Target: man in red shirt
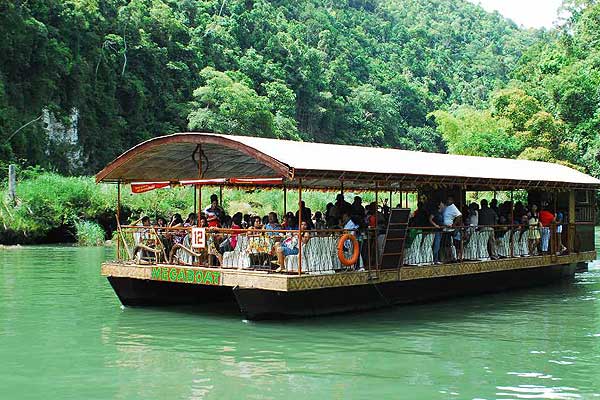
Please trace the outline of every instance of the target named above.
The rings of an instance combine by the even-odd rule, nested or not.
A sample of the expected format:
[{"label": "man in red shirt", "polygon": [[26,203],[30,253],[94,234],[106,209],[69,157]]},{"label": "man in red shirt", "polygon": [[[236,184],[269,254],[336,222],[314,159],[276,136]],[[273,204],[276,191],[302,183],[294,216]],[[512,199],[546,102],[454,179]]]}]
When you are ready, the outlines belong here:
[{"label": "man in red shirt", "polygon": [[542,209],[539,214],[539,220],[542,226],[541,231],[541,249],[544,253],[548,252],[549,243],[550,235],[550,227],[552,223],[556,221],[555,215],[547,209],[547,205],[543,204]]}]

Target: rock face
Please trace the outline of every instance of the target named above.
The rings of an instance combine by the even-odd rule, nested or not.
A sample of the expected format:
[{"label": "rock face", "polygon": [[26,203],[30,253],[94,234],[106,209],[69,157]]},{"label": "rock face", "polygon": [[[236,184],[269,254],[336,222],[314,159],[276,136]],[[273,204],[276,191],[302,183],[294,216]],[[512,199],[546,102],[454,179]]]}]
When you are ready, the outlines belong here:
[{"label": "rock face", "polygon": [[43,108],[42,115],[43,126],[48,136],[48,142],[46,150],[47,156],[56,161],[62,171],[66,173],[73,174],[77,173],[82,170],[86,160],[84,158],[82,148],[79,142],[78,130],[79,112],[78,108],[72,108],[68,116],[60,119],[51,111]]}]

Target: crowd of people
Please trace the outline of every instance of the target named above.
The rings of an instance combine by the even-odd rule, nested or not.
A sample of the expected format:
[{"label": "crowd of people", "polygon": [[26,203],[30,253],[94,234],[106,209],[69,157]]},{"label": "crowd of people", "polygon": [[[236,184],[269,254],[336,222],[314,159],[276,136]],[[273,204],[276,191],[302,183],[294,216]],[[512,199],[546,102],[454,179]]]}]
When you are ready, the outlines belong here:
[{"label": "crowd of people", "polygon": [[[366,233],[370,228],[377,240],[379,256],[383,250],[381,246],[390,212],[386,198],[381,206],[374,202],[363,206],[361,196],[355,196],[352,203],[346,201],[344,195],[339,193],[334,202],[329,203],[324,211],[313,212],[302,200],[298,211],[285,213],[281,220],[275,211],[263,216],[246,214],[239,212],[229,215],[221,205],[216,194],[210,195],[210,205],[198,214],[190,213],[185,220],[179,213],[173,214],[168,222],[164,217],[157,217],[154,224],[167,251],[176,244],[182,244],[188,231],[178,228],[197,227],[230,229],[229,233],[220,236],[216,247],[221,254],[235,250],[239,235],[230,231],[241,230],[262,231],[273,240],[274,246],[269,252],[277,259],[279,266],[283,265],[286,256],[299,254],[299,236],[291,233],[300,229],[305,233],[301,240],[306,244],[315,230],[340,229],[348,230],[361,239],[361,253],[365,252]],[[519,201],[513,204],[509,200],[499,204],[496,199],[470,203],[459,209],[452,195],[443,200],[433,200],[418,203],[410,218],[407,238],[405,247],[409,246],[416,233],[421,231],[434,234],[430,249],[433,253],[433,263],[463,259],[462,251],[475,232],[487,232],[487,253],[492,260],[507,254],[499,254],[496,248],[496,239],[507,231],[518,230],[528,232],[528,255],[544,254],[549,253],[550,229],[553,224],[559,241],[559,251],[566,250],[560,240],[565,213],[560,212],[552,213],[544,202],[540,210],[535,204],[526,205]],[[449,247],[453,247],[454,255],[450,257],[441,256]],[[141,219],[141,225],[152,225],[149,216]]]},{"label": "crowd of people", "polygon": [[562,243],[562,231],[565,215],[562,211],[552,212],[547,203],[543,203],[540,210],[536,204],[527,205],[520,201],[514,203],[507,201],[499,204],[496,199],[489,201],[485,198],[478,203],[474,202],[467,204],[461,210],[456,205],[453,196],[449,196],[444,200],[433,200],[426,202],[419,202],[409,222],[409,226],[413,228],[414,233],[418,228],[435,234],[433,242],[433,263],[441,263],[440,252],[444,241],[453,245],[457,253],[454,259],[463,259],[461,252],[475,232],[491,232],[488,236],[487,250],[489,258],[496,259],[500,257],[496,249],[496,242],[499,237],[509,231],[527,232],[528,242],[528,255],[548,254],[551,235],[551,229],[554,225],[558,244],[557,248],[559,252],[563,252],[567,249]]},{"label": "crowd of people", "polygon": [[[339,229],[349,230],[358,235],[369,227],[374,228],[378,225],[383,230],[389,209],[386,201],[383,206],[378,208],[376,203],[371,203],[364,207],[360,196],[355,196],[352,204],[346,201],[343,194],[338,194],[335,202],[328,203],[324,212],[319,211],[313,212],[302,200],[298,211],[285,213],[281,220],[276,212],[271,212],[264,216],[245,214],[237,212],[230,216],[219,203],[219,197],[214,193],[210,198],[210,205],[198,214],[190,212],[185,221],[179,213],[173,214],[168,223],[164,217],[157,217],[154,225],[148,216],[141,218],[141,225],[150,226],[155,226],[168,253],[174,244],[181,244],[188,233],[184,228],[191,227],[220,228],[228,229],[232,231],[239,230],[266,231],[265,234],[273,238],[275,243],[272,252],[277,258],[279,265],[283,265],[286,256],[299,254],[298,236],[291,233],[300,229],[307,232],[302,238],[304,244],[312,237],[310,232],[316,230]],[[238,235],[232,232],[220,236],[216,247],[221,254],[235,249],[237,245]]]}]

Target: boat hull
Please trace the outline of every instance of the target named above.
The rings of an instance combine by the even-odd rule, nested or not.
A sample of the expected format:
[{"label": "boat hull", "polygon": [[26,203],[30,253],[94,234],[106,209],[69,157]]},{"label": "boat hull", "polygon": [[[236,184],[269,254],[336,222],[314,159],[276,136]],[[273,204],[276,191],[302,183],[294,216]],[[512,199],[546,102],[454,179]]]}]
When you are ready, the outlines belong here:
[{"label": "boat hull", "polygon": [[117,277],[109,276],[107,278],[120,301],[125,306],[160,306],[183,305],[193,305],[206,304],[220,302],[236,302],[231,287],[219,286],[198,285],[131,278],[125,277]]},{"label": "boat hull", "polygon": [[182,283],[153,281],[122,277],[107,277],[123,305],[136,306],[200,305],[215,302],[236,302],[245,318],[253,320],[307,317],[356,311],[362,311],[404,304],[429,302],[454,297],[472,295],[545,285],[558,281],[572,279],[578,263],[572,263],[538,268],[526,268],[464,275],[367,284],[304,290],[288,291],[235,287],[198,285]]}]

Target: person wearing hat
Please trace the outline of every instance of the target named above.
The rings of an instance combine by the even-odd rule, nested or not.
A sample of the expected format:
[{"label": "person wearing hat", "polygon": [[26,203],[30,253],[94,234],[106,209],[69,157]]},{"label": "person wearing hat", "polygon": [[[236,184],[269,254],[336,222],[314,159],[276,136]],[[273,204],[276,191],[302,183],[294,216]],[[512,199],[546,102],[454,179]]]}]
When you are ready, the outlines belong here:
[{"label": "person wearing hat", "polygon": [[224,215],[224,211],[222,207],[218,203],[218,197],[215,193],[210,196],[211,205],[204,210],[208,223],[208,227],[221,227],[221,220]]}]

